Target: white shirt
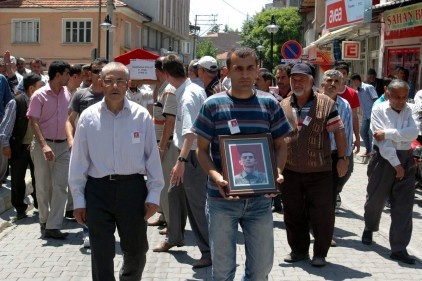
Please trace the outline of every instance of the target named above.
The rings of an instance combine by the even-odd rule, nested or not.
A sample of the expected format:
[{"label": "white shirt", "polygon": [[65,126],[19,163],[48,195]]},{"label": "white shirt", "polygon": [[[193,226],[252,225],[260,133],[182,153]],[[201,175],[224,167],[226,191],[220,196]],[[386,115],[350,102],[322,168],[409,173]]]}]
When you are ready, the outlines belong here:
[{"label": "white shirt", "polygon": [[[180,87],[176,89],[177,108],[176,121],[174,130],[173,139],[175,146],[182,150],[184,139],[185,134],[192,133],[191,129],[196,118],[202,105],[207,97],[206,96],[205,90],[196,84],[192,83],[188,78]],[[191,150],[196,150],[197,146],[197,139],[195,138],[191,148]]]},{"label": "white shirt", "polygon": [[390,162],[393,167],[401,164],[396,154],[396,150],[409,150],[411,147],[411,142],[417,138],[418,132],[418,127],[412,115],[413,114],[412,109],[408,104],[398,113],[392,109],[389,102],[386,102],[380,103],[374,106],[372,110],[370,127],[372,132],[374,133],[379,130],[383,130],[385,134],[385,139],[379,142],[373,139],[374,145],[378,145],[381,156]]},{"label": "white shirt", "polygon": [[126,93],[126,97],[130,100],[139,104],[145,108],[149,105],[150,105],[154,104],[153,93],[152,89],[149,86],[143,85],[140,87],[138,87],[136,92],[132,92],[129,88]]},{"label": "white shirt", "polygon": [[69,185],[74,201],[74,208],[85,208],[86,204],[84,192],[88,176],[99,178],[113,174],[126,175],[139,173],[147,175],[147,181],[148,195],[145,202],[150,202],[158,205],[161,191],[164,185],[163,173],[152,120],[147,110],[133,102],[129,101],[125,98],[123,109],[116,115],[108,110],[104,99],[84,110],[80,116],[76,130],[71,154],[69,172]]}]

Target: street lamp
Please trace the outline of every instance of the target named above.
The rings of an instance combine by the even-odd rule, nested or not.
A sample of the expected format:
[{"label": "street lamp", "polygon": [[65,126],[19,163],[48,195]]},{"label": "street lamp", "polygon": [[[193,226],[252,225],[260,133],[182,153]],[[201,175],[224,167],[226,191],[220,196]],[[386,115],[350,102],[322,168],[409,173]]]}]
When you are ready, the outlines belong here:
[{"label": "street lamp", "polygon": [[272,74],[273,66],[273,53],[274,37],[274,33],[275,33],[279,30],[280,26],[276,25],[275,18],[274,14],[273,16],[272,14],[270,25],[266,26],[267,32],[269,32],[271,34],[271,38],[270,61],[270,71]]},{"label": "street lamp", "polygon": [[113,31],[115,27],[112,23],[110,18],[109,15],[106,15],[104,22],[105,23],[100,24],[101,27],[106,30],[106,58],[109,62],[110,61],[109,52],[109,33]]},{"label": "street lamp", "polygon": [[264,45],[263,47],[261,40],[259,44],[256,48],[259,54],[259,67],[262,68],[262,53],[265,49]]}]

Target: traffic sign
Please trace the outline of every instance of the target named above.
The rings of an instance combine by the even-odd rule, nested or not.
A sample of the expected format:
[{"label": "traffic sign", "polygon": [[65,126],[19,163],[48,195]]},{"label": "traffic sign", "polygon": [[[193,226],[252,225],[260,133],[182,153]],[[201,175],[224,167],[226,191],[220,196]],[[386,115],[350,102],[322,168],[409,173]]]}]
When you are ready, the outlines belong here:
[{"label": "traffic sign", "polygon": [[301,57],[302,53],[302,48],[300,44],[296,41],[292,40],[289,40],[283,44],[281,51],[281,55],[286,59],[298,59]]}]

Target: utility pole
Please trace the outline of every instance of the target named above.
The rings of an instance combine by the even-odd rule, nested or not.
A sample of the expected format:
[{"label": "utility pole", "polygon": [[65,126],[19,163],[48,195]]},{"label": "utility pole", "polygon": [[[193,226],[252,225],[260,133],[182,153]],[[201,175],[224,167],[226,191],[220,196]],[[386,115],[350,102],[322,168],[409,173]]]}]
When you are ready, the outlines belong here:
[{"label": "utility pole", "polygon": [[[194,34],[193,50],[193,54],[192,58],[195,59],[196,57],[196,42],[199,35],[199,34],[196,32],[200,30],[200,27],[197,25],[209,27],[210,26],[205,32],[206,32],[216,25],[216,19],[218,15],[219,14],[212,14],[210,15],[195,15],[195,22],[193,34]],[[199,19],[198,21],[198,17],[206,17],[209,19]],[[211,21],[212,23],[210,24],[209,22]],[[211,19],[208,18],[211,17]],[[199,20],[199,24],[198,22]]]},{"label": "utility pole", "polygon": [[102,19],[101,12],[102,0],[99,0],[99,4],[98,19],[98,36],[97,53],[97,58],[100,57],[101,43],[101,27]]},{"label": "utility pole", "polygon": [[[113,43],[114,39],[113,32],[109,32],[108,44],[109,48],[109,58],[106,58],[110,60],[108,61],[112,61],[114,59],[113,50]],[[107,0],[107,13],[112,23],[114,20],[113,16],[114,8],[114,1],[112,0]],[[116,23],[115,23],[116,25],[118,24]]]}]

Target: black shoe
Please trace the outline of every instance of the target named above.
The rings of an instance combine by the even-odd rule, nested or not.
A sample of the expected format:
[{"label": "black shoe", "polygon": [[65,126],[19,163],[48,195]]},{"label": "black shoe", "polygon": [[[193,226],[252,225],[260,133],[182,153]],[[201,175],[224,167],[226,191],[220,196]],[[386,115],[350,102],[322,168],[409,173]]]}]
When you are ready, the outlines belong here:
[{"label": "black shoe", "polygon": [[19,220],[23,219],[27,217],[28,217],[25,211],[23,212],[17,212],[17,214],[15,218],[16,221]]},{"label": "black shoe", "polygon": [[46,228],[46,223],[40,223],[40,227],[43,232]]},{"label": "black shoe", "polygon": [[62,232],[58,229],[45,229],[44,237],[46,238],[59,239],[65,239],[68,235],[68,233],[64,233]]},{"label": "black shoe", "polygon": [[308,259],[309,259],[309,254],[307,253],[297,254],[293,252],[292,252],[284,258],[284,261],[287,262],[292,263],[303,260]]},{"label": "black shoe", "polygon": [[66,211],[65,214],[65,218],[70,219],[75,219],[73,214],[73,210],[69,210],[71,211]]},{"label": "black shoe", "polygon": [[362,235],[362,243],[366,245],[371,245],[372,243],[372,233],[373,235],[372,231],[370,231],[364,230],[363,234]]},{"label": "black shoe", "polygon": [[416,259],[412,257],[408,254],[406,250],[402,251],[394,252],[392,252],[390,256],[393,260],[397,260],[403,262],[407,264],[415,264]]}]

